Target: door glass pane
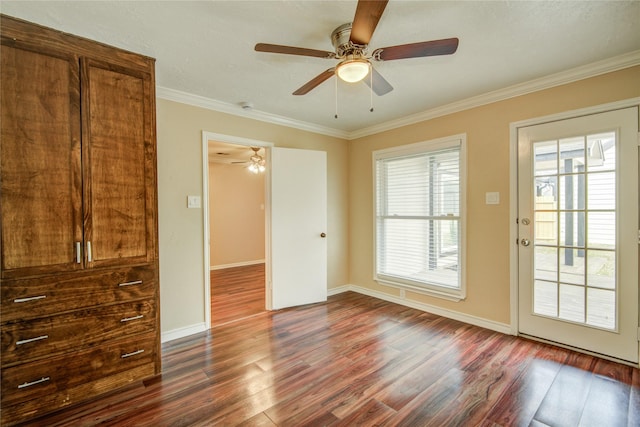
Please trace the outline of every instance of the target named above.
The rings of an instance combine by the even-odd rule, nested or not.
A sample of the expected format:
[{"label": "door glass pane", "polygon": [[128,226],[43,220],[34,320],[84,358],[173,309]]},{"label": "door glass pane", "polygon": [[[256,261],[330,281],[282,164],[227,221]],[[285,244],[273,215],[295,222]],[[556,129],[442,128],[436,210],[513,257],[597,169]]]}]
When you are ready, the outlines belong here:
[{"label": "door glass pane", "polygon": [[614,291],[599,289],[587,289],[587,324],[608,329],[614,329],[615,327],[616,300]]},{"label": "door glass pane", "polygon": [[556,141],[543,141],[533,145],[535,175],[534,180],[535,203],[534,214],[534,313],[598,328],[615,329],[616,325],[616,170],[616,132],[604,132],[597,134],[567,138]]},{"label": "door glass pane", "polygon": [[584,171],[585,162],[584,151],[585,140],[583,136],[578,137],[563,139],[559,141],[560,156],[559,163],[559,170],[561,174],[581,172]]},{"label": "door glass pane", "polygon": [[615,251],[589,250],[587,260],[587,285],[591,287],[605,288],[610,289],[615,289],[616,257]]},{"label": "door glass pane", "polygon": [[557,262],[558,248],[556,247],[535,246],[534,251],[534,278],[543,280],[554,281],[554,282],[558,280],[558,273]]},{"label": "door glass pane", "polygon": [[577,286],[564,284],[560,284],[559,295],[559,317],[562,319],[581,323],[585,321],[585,288],[581,286]]},{"label": "door glass pane", "polygon": [[540,176],[535,178],[535,186],[534,190],[535,198],[535,222],[534,227],[536,244],[546,244],[557,245],[558,226],[557,219],[558,215],[557,211],[558,207],[557,202],[557,176]]},{"label": "door glass pane", "polygon": [[567,246],[584,247],[585,241],[585,227],[584,212],[560,212],[560,244]]},{"label": "door glass pane", "polygon": [[583,285],[585,280],[585,252],[583,249],[567,248],[561,248],[559,261],[560,267],[560,274],[559,278],[560,282]]},{"label": "door glass pane", "polygon": [[591,135],[587,137],[587,163],[589,172],[598,171],[612,171],[616,169],[615,132],[608,132],[606,133]]},{"label": "door glass pane", "polygon": [[580,173],[581,174],[565,175],[560,177],[559,196],[558,196],[560,203],[560,209],[564,210],[583,209],[585,208],[585,183],[584,174]]},{"label": "door glass pane", "polygon": [[603,173],[597,173],[589,174],[588,179],[589,198],[588,203],[588,208],[591,210],[615,210],[615,172],[605,172]]},{"label": "door glass pane", "polygon": [[588,240],[588,248],[608,249],[613,250],[616,242],[615,233],[616,228],[615,223],[615,212],[588,212],[588,227],[589,231]]},{"label": "door glass pane", "polygon": [[540,315],[557,317],[558,311],[558,300],[557,283],[539,280],[535,280],[534,285],[534,308],[533,312]]},{"label": "door glass pane", "polygon": [[548,141],[535,143],[533,150],[534,152],[534,170],[535,175],[557,174],[557,141]]}]

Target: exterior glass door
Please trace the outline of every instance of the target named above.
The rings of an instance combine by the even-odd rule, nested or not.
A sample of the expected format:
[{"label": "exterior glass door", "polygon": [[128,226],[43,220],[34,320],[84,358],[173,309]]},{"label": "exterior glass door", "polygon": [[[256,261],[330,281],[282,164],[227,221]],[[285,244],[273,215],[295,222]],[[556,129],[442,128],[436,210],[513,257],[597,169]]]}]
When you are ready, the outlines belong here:
[{"label": "exterior glass door", "polygon": [[520,237],[519,328],[522,333],[633,362],[638,362],[637,318],[638,302],[637,232],[638,226],[638,154],[636,142],[638,109],[632,108],[538,125],[519,129],[519,231]]}]

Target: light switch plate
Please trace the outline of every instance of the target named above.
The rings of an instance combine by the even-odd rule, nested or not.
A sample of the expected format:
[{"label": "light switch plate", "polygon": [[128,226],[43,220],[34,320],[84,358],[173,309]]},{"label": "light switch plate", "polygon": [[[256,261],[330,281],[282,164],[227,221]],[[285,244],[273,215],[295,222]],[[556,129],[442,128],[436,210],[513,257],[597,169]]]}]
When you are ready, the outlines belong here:
[{"label": "light switch plate", "polygon": [[487,205],[491,205],[489,204],[495,205],[499,204],[500,200],[500,193],[498,192],[486,192],[485,196],[485,200]]},{"label": "light switch plate", "polygon": [[187,196],[187,207],[190,208],[201,208],[201,197],[199,196]]}]

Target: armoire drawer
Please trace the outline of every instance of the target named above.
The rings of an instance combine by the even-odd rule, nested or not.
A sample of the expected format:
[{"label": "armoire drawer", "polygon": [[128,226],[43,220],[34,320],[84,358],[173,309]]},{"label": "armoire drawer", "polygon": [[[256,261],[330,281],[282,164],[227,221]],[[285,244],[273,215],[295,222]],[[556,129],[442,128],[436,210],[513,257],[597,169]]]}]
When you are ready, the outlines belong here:
[{"label": "armoire drawer", "polygon": [[1,358],[2,366],[24,362],[47,356],[54,356],[59,353],[80,350],[88,346],[94,346],[106,341],[129,335],[155,331],[156,324],[156,309],[154,300],[149,299],[139,301],[79,310],[59,315],[18,322],[4,324],[1,333]]},{"label": "armoire drawer", "polygon": [[85,398],[89,394],[94,395],[112,389],[114,384],[110,384],[109,377],[127,371],[135,369],[138,375],[129,378],[129,382],[155,375],[155,362],[157,347],[156,333],[151,334],[135,335],[71,354],[65,354],[50,358],[3,369],[1,396],[3,411],[5,407],[30,402],[25,406],[42,407],[60,407],[75,403]]},{"label": "armoire drawer", "polygon": [[55,275],[39,278],[3,281],[0,289],[1,301],[0,322],[5,322],[35,318],[72,310],[154,296],[157,288],[157,270],[154,265],[119,269],[87,273],[86,272]]}]

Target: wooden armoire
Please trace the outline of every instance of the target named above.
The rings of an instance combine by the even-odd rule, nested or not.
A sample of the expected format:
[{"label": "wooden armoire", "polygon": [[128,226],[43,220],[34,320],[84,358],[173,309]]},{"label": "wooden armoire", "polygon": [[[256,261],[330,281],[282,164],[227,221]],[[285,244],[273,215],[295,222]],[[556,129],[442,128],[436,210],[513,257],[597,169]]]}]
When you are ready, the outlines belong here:
[{"label": "wooden armoire", "polygon": [[97,396],[160,373],[160,350],[154,59],[2,15],[0,19],[1,47],[0,221],[1,243],[0,251],[1,407],[2,426],[18,423]]}]

